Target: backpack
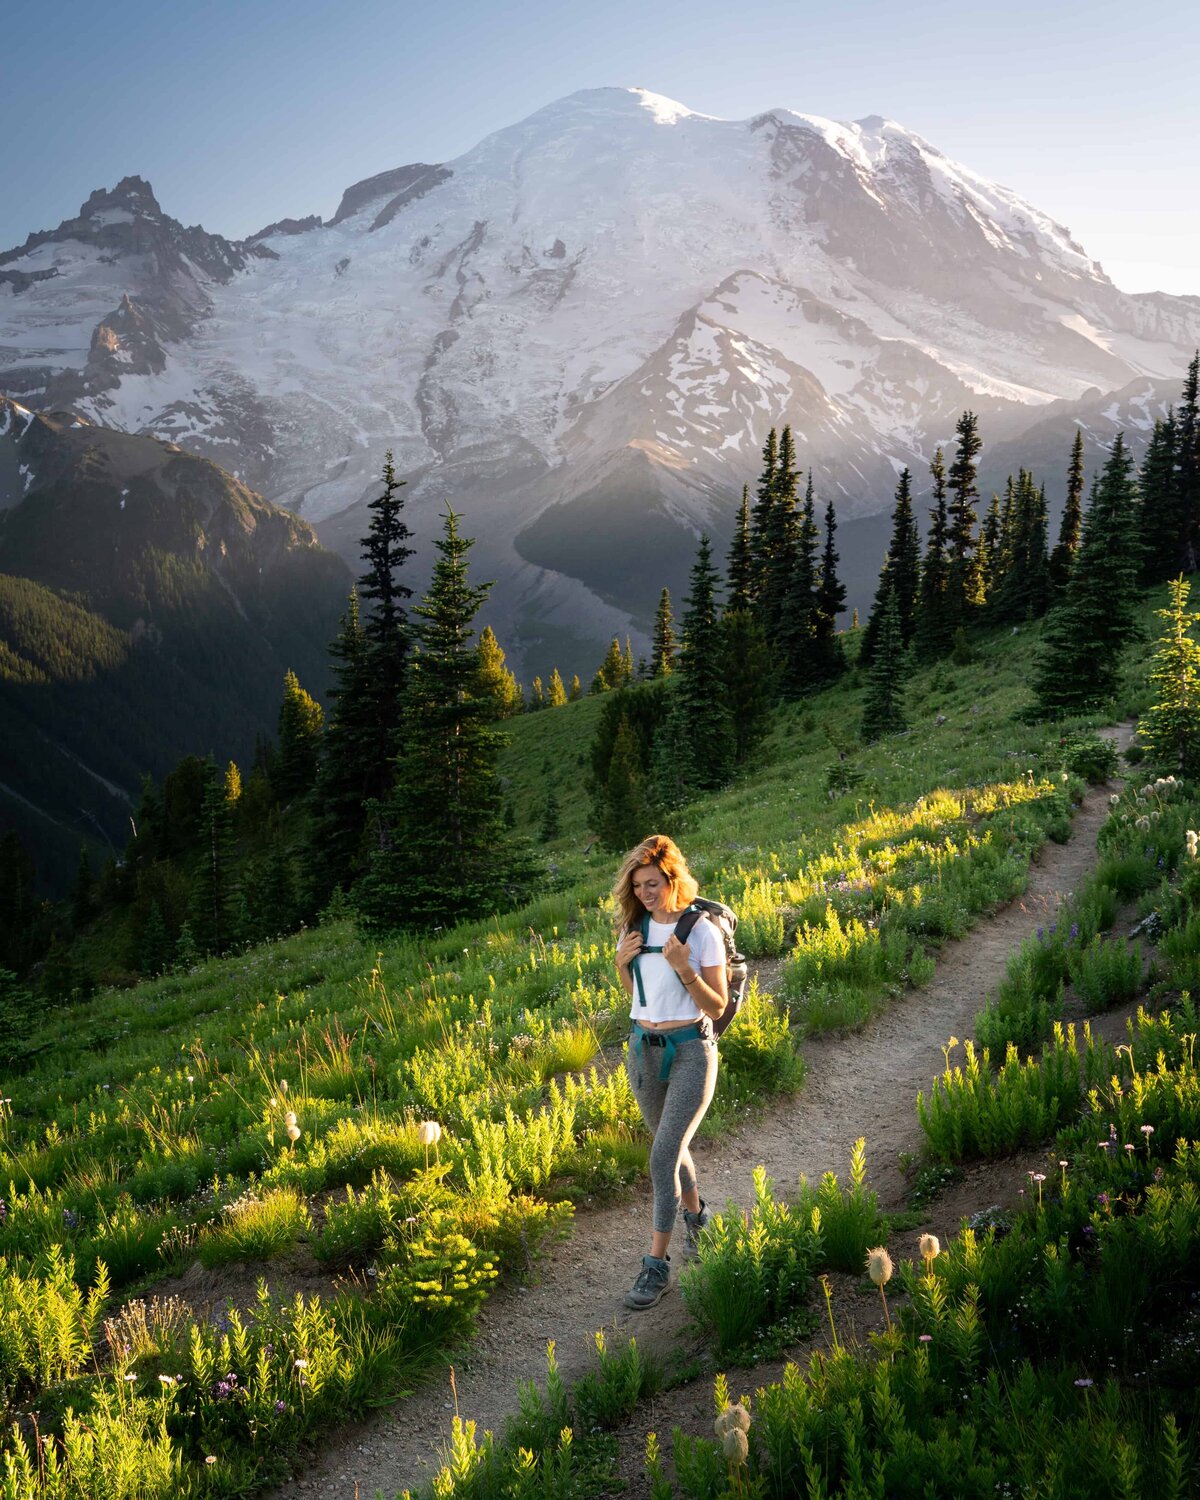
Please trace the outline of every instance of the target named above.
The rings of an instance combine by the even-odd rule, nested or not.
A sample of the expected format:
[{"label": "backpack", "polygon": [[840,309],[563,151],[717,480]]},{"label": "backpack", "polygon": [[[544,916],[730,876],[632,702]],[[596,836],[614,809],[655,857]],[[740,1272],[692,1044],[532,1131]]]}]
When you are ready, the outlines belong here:
[{"label": "backpack", "polygon": [[[741,1005],[747,985],[748,969],[745,957],[737,950],[735,935],[738,919],[732,909],[722,903],[697,897],[683,912],[675,926],[674,935],[684,944],[700,917],[706,916],[715,924],[723,939],[726,957],[728,999],[725,1009],[719,1019],[710,1019],[714,1035],[719,1037],[730,1025]],[[662,953],[661,947],[650,947],[647,942],[650,918],[647,912],[641,920],[642,953]],[[635,964],[633,971],[640,997],[642,993],[640,976]]]}]

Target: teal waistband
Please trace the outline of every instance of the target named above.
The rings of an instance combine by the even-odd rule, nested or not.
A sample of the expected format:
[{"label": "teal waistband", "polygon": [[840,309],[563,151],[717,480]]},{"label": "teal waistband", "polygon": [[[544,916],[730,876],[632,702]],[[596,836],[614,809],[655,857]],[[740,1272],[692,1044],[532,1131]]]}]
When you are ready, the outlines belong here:
[{"label": "teal waistband", "polygon": [[663,1049],[663,1058],[660,1067],[660,1081],[666,1081],[669,1077],[677,1046],[707,1039],[709,1034],[700,1022],[667,1031],[659,1031],[648,1029],[635,1019],[631,1021],[632,1029],[631,1041],[637,1050],[640,1066],[644,1046],[649,1046]]}]

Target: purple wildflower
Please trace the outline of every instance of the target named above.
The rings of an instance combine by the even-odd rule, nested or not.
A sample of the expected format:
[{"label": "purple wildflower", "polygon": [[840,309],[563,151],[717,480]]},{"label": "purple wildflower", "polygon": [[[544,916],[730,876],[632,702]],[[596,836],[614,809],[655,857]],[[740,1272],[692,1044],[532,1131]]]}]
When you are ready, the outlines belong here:
[{"label": "purple wildflower", "polygon": [[1078,937],[1079,929],[1078,923],[1072,923],[1069,936],[1072,941]]},{"label": "purple wildflower", "polygon": [[1077,1387],[1088,1388],[1094,1384],[1093,1380],[1087,1377],[1076,1379],[1074,1383]]},{"label": "purple wildflower", "polygon": [[281,1399],[277,1399],[274,1404],[275,1413],[280,1414],[286,1412],[287,1408],[286,1402]]},{"label": "purple wildflower", "polygon": [[77,1214],[69,1209],[63,1209],[63,1219],[64,1227],[69,1230],[77,1229],[79,1220]]}]

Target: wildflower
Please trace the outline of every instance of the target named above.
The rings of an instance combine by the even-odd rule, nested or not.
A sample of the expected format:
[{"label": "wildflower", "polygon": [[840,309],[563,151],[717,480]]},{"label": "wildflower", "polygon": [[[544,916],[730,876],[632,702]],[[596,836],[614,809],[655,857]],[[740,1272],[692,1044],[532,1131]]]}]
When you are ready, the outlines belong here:
[{"label": "wildflower", "polygon": [[286,1412],[287,1408],[286,1402],[281,1399],[277,1399],[274,1404],[274,1409],[277,1414],[281,1414]]},{"label": "wildflower", "polygon": [[1060,1159],[1058,1163],[1060,1167],[1065,1169],[1070,1163],[1064,1159]]},{"label": "wildflower", "polygon": [[160,1383],[167,1387],[172,1387],[178,1383],[178,1377],[170,1374],[160,1374],[158,1377]]},{"label": "wildflower", "polygon": [[1098,1143],[1099,1149],[1105,1150],[1109,1149],[1110,1143],[1108,1140],[1100,1140]]},{"label": "wildflower", "polygon": [[928,1343],[932,1341],[932,1335],[926,1333],[919,1336],[919,1341],[923,1343]]},{"label": "wildflower", "polygon": [[1136,819],[1135,823],[1135,827],[1142,831],[1148,831],[1150,825],[1150,821],[1148,817],[1144,815]]},{"label": "wildflower", "polygon": [[1133,1144],[1126,1143],[1124,1147],[1126,1152],[1132,1154],[1135,1148],[1134,1148]]},{"label": "wildflower", "polygon": [[64,1227],[69,1230],[74,1230],[78,1225],[78,1215],[69,1209],[63,1209],[63,1219]]},{"label": "wildflower", "polygon": [[722,1449],[725,1457],[731,1464],[739,1466],[746,1461],[749,1451],[749,1443],[745,1432],[735,1427],[727,1431],[722,1441]]},{"label": "wildflower", "polygon": [[132,1382],[136,1381],[137,1376],[133,1373],[128,1373],[123,1377],[126,1382]]},{"label": "wildflower", "polygon": [[[186,1077],[188,1084],[194,1084],[194,1075],[190,1074],[187,1074]],[[207,1460],[210,1461],[215,1462],[215,1458],[211,1460]]]},{"label": "wildflower", "polygon": [[217,1461],[215,1455],[208,1455],[205,1459],[205,1465],[210,1466],[214,1465]]},{"label": "wildflower", "polygon": [[1141,1133],[1148,1137],[1154,1133],[1155,1127],[1151,1124],[1143,1124],[1140,1128]]},{"label": "wildflower", "polygon": [[281,1079],[279,1085],[279,1089],[282,1094],[287,1095],[289,1087],[288,1083],[286,1079]]},{"label": "wildflower", "polygon": [[1153,784],[1147,784],[1142,790],[1141,795],[1148,797],[1153,795],[1155,791],[1155,788]]},{"label": "wildflower", "polygon": [[919,1252],[925,1263],[926,1275],[932,1275],[932,1262],[940,1253],[940,1244],[938,1239],[935,1235],[927,1233],[921,1236],[919,1240]]},{"label": "wildflower", "polygon": [[428,1120],[421,1123],[418,1133],[419,1142],[426,1147],[434,1146],[439,1142],[442,1131],[440,1124],[436,1121]]},{"label": "wildflower", "polygon": [[1079,931],[1078,923],[1072,923],[1069,936],[1072,941],[1078,937]]},{"label": "wildflower", "polygon": [[1092,1378],[1082,1378],[1076,1379],[1074,1383],[1077,1387],[1086,1388],[1091,1388],[1094,1382]]},{"label": "wildflower", "polygon": [[287,1127],[287,1134],[290,1140],[293,1144],[299,1139],[302,1133],[300,1129],[297,1125],[293,1124]]},{"label": "wildflower", "polygon": [[288,1111],[284,1118],[284,1124],[288,1127],[295,1126],[297,1123],[297,1117],[294,1112]]},{"label": "wildflower", "polygon": [[866,1268],[869,1278],[877,1287],[882,1288],[890,1279],[893,1273],[893,1265],[889,1254],[885,1247],[880,1246],[869,1250],[867,1254]]},{"label": "wildflower", "polygon": [[729,1431],[738,1430],[744,1433],[749,1431],[751,1420],[749,1412],[741,1402],[726,1408],[714,1421],[714,1431],[719,1438],[723,1438]]},{"label": "wildflower", "polygon": [[0,1227],[6,1222],[8,1212],[7,1206],[4,1200],[0,1197]]},{"label": "wildflower", "polygon": [[1109,1195],[1102,1191],[1097,1197],[1096,1201],[1099,1206],[1106,1208],[1108,1207],[1110,1202]]},{"label": "wildflower", "polygon": [[305,1358],[296,1358],[294,1361],[294,1367],[297,1369],[307,1369],[309,1361]]},{"label": "wildflower", "polygon": [[1120,804],[1120,795],[1115,793],[1109,796],[1109,804],[1114,807]]}]

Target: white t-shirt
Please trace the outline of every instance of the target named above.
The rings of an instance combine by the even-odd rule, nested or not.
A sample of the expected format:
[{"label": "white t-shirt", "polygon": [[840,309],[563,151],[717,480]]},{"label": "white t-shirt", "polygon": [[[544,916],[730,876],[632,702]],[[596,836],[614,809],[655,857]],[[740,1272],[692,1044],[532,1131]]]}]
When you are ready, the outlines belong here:
[{"label": "white t-shirt", "polygon": [[[631,1019],[654,1022],[696,1020],[702,1013],[679,977],[660,953],[649,953],[638,958],[633,966],[635,971],[634,988],[631,1000]],[[714,924],[705,917],[700,917],[688,937],[687,944],[692,966],[697,974],[704,968],[725,964],[725,950],[723,937]],[[651,947],[662,947],[674,932],[675,923],[661,923],[650,919],[647,943]],[[640,971],[646,1006],[641,1006],[636,971]]]}]

